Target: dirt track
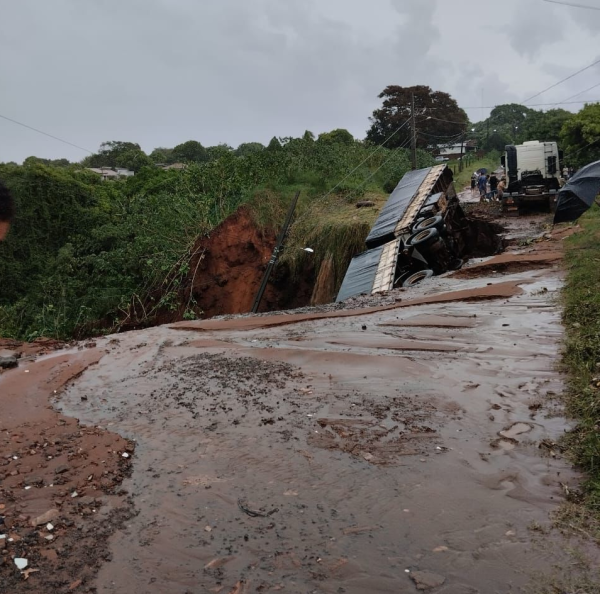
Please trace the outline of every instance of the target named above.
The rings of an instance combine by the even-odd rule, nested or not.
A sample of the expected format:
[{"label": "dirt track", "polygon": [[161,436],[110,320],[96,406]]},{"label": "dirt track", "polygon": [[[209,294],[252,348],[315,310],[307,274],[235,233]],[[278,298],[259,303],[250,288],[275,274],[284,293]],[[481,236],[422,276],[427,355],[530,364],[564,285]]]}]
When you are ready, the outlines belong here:
[{"label": "dirt track", "polygon": [[[399,291],[382,297],[370,310],[331,311],[326,308],[296,316],[272,316],[184,323],[99,339],[95,348],[51,355],[0,376],[3,409],[2,432],[22,454],[40,432],[64,421],[73,427],[62,443],[76,461],[80,439],[92,439],[84,465],[72,463],[67,485],[49,487],[49,478],[27,490],[17,479],[4,477],[0,512],[15,520],[14,535],[30,532],[27,543],[7,542],[0,576],[13,592],[97,591],[101,593],[249,593],[257,592],[380,593],[417,592],[416,587],[446,594],[519,592],[542,574],[552,575],[556,563],[571,567],[559,535],[539,537],[532,527],[549,525],[549,517],[580,480],[554,444],[568,426],[554,397],[563,388],[556,364],[562,330],[556,296],[561,284],[561,233],[532,243],[528,238],[540,232],[544,220],[514,222],[514,243],[522,255],[472,263],[458,275],[439,277],[411,291]],[[109,547],[103,566],[93,554],[82,578],[73,575],[79,533]],[[24,528],[36,513],[55,499],[61,499],[56,539],[47,545],[44,529]],[[102,515],[83,513],[68,497],[73,488],[100,499]],[[94,476],[86,488],[91,463],[123,480],[118,496]],[[30,567],[42,569],[25,580],[11,561],[16,554],[30,557]],[[41,410],[37,427],[15,416],[22,410]],[[53,391],[87,367],[61,394]],[[8,387],[24,383],[12,398],[4,399]],[[64,417],[45,407],[50,396]],[[18,396],[26,392],[29,409],[22,409]],[[1,470],[9,471],[17,461],[11,459]],[[90,429],[78,430],[73,416]]]}]

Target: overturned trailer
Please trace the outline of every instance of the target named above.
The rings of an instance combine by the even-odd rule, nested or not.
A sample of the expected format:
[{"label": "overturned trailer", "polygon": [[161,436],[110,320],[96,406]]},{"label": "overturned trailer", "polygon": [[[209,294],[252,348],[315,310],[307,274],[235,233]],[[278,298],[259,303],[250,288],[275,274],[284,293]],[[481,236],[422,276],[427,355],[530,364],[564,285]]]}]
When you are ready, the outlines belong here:
[{"label": "overturned trailer", "polygon": [[368,250],[357,256],[351,261],[336,300],[340,302],[360,294],[375,294],[391,290],[396,286],[410,287],[424,279],[462,266],[461,256],[468,240],[469,229],[454,188],[452,171],[445,165],[438,165],[433,167],[409,172],[404,176],[388,199],[366,240]]}]

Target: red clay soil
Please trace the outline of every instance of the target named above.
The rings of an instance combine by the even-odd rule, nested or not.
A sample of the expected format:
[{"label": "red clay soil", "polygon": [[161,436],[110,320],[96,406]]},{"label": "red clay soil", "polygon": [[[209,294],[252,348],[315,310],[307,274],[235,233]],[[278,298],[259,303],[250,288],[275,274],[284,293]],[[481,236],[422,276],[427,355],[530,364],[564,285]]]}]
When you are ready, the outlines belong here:
[{"label": "red clay soil", "polygon": [[[94,427],[82,427],[77,420],[63,416],[51,408],[50,400],[62,387],[100,359],[103,354],[94,348],[77,353],[62,354],[25,364],[0,376],[0,404],[2,412],[0,419],[0,592],[23,592],[39,594],[61,594],[65,592],[89,592],[92,580],[103,559],[108,556],[107,539],[131,514],[131,504],[118,491],[123,478],[130,473],[133,444],[113,433]],[[27,567],[21,572],[15,564],[14,558],[27,559]]]},{"label": "red clay soil", "polygon": [[[207,236],[200,238],[194,247],[193,254],[189,264],[190,271],[185,282],[177,312],[173,313],[162,312],[157,323],[165,323],[182,320],[187,307],[195,301],[194,310],[205,318],[218,315],[246,313],[250,311],[276,243],[275,232],[258,228],[249,209],[242,207],[224,221]],[[304,306],[309,303],[312,291],[311,273],[292,284],[286,268],[280,264],[276,268],[266,289],[260,308],[261,312]]]},{"label": "red clay soil", "polygon": [[20,358],[22,357],[27,358],[32,356],[44,354],[64,347],[66,343],[49,338],[41,337],[29,342],[23,342],[11,339],[0,338],[0,356],[7,356],[11,355]]},{"label": "red clay soil", "polygon": [[523,292],[518,285],[523,283],[518,281],[509,281],[476,288],[437,294],[411,300],[402,301],[392,305],[350,310],[341,310],[321,313],[289,314],[256,317],[252,316],[223,320],[190,321],[176,323],[170,327],[176,329],[198,331],[248,330],[285,325],[313,320],[352,317],[366,315],[406,307],[425,304],[458,301],[473,301],[504,298],[509,298]]}]

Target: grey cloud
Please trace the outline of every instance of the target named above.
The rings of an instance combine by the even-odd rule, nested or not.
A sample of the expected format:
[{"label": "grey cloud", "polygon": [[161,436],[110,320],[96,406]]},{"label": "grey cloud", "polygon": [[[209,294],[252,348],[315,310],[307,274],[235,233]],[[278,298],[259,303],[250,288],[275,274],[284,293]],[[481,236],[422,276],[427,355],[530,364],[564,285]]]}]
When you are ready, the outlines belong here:
[{"label": "grey cloud", "polygon": [[[0,112],[95,151],[100,142],[113,139],[137,141],[148,151],[157,146],[171,146],[194,137],[207,145],[226,142],[234,146],[244,141],[267,141],[274,135],[301,135],[307,128],[316,133],[343,126],[359,137],[364,137],[370,113],[380,104],[377,96],[386,85],[430,84],[433,88],[450,92],[462,105],[478,105],[483,85],[486,104],[523,99],[528,88],[542,87],[570,67],[567,53],[553,54],[554,46],[546,45],[540,57],[511,37],[528,61],[506,48],[506,28],[485,30],[489,43],[475,45],[471,39],[477,20],[465,28],[465,12],[451,10],[437,0],[338,0],[156,0],[21,0],[3,5],[4,32],[0,40]],[[21,160],[29,155],[78,159],[86,154],[0,120],[0,160]],[[494,22],[498,11],[473,0],[463,1],[482,23]],[[564,85],[565,96],[586,88]],[[547,75],[540,69],[554,60],[556,68]],[[579,41],[598,39],[584,30]],[[480,111],[468,110],[472,120],[480,118]]]}]

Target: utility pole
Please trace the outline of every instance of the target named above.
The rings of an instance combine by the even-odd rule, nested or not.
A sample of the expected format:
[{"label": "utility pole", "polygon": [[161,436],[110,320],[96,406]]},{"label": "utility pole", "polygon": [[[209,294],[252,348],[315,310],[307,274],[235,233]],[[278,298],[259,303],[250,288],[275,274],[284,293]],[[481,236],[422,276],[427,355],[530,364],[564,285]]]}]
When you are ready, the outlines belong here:
[{"label": "utility pole", "polygon": [[412,93],[411,123],[411,148],[412,166],[412,170],[417,170],[417,155],[416,151],[417,147],[416,122],[415,111],[415,100],[414,93]]},{"label": "utility pole", "polygon": [[463,162],[464,149],[465,135],[462,136],[461,145],[461,153],[459,167],[459,171],[461,171],[464,169]]},{"label": "utility pole", "polygon": [[270,276],[276,264],[290,225],[300,195],[300,191],[297,191],[291,203],[283,226],[277,239],[276,245],[266,269],[260,286],[252,306],[252,313],[257,313]]}]

